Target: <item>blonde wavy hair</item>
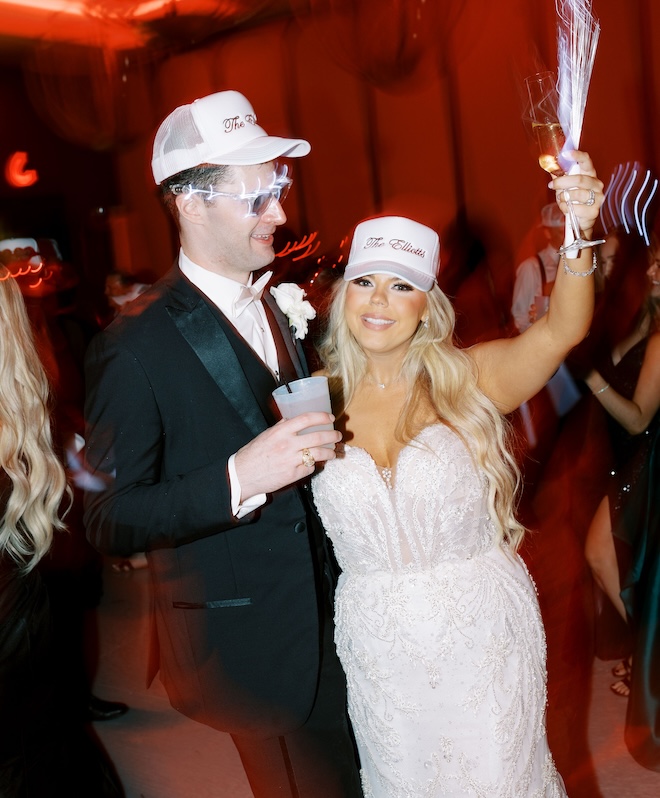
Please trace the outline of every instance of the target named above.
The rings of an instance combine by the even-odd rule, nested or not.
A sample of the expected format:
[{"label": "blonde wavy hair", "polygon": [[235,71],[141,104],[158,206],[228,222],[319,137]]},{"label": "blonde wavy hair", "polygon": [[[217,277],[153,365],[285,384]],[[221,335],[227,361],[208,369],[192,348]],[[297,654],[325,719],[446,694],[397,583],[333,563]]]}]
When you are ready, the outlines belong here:
[{"label": "blonde wavy hair", "polygon": [[[419,409],[425,399],[429,400],[439,420],[459,435],[486,476],[488,484],[488,506],[500,538],[517,550],[526,529],[516,519],[515,512],[520,484],[520,472],[509,448],[511,427],[492,402],[478,387],[475,362],[453,343],[455,316],[451,302],[435,284],[427,294],[428,325],[420,324],[411,342],[402,366],[402,375],[410,388],[396,428],[396,439],[405,444],[413,440],[420,431]],[[332,392],[339,402],[338,416],[348,407],[359,383],[364,378],[367,368],[366,356],[346,323],[344,312],[348,282],[340,279],[334,288],[325,332],[319,344],[318,352],[329,378]]]},{"label": "blonde wavy hair", "polygon": [[26,572],[30,571],[47,552],[52,542],[53,530],[63,529],[64,525],[59,516],[61,499],[67,487],[64,469],[53,449],[49,411],[49,385],[36,349],[20,288],[3,265],[0,269],[0,466],[9,477],[11,487],[0,523],[0,554],[7,554]]}]

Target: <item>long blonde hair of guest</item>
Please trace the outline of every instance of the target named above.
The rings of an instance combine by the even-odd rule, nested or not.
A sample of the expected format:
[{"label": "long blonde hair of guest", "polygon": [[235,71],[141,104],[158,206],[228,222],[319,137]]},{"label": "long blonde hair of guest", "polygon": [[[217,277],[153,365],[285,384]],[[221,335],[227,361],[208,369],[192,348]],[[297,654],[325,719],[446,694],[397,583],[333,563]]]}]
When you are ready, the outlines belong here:
[{"label": "long blonde hair of guest", "polygon": [[22,295],[18,286],[5,267],[0,267],[0,466],[10,478],[11,487],[0,523],[0,554],[7,554],[26,572],[31,570],[49,549],[54,531],[64,527],[59,515],[60,502],[67,486],[64,469],[53,449],[49,410],[49,384],[36,350]]},{"label": "long blonde hair of guest", "polygon": [[[451,303],[439,287],[435,286],[427,293],[428,325],[420,324],[411,342],[402,366],[402,375],[410,388],[396,428],[396,437],[402,444],[410,443],[420,431],[420,420],[417,410],[427,396],[439,419],[461,437],[487,478],[489,510],[500,539],[517,548],[522,540],[525,529],[516,519],[515,511],[520,483],[520,472],[509,450],[510,426],[488,397],[478,388],[475,362],[453,343],[455,316]],[[348,282],[340,280],[335,287],[325,333],[319,345],[319,354],[334,390],[339,385],[341,412],[348,407],[357,387],[367,372],[367,358],[345,322],[344,309]]]}]

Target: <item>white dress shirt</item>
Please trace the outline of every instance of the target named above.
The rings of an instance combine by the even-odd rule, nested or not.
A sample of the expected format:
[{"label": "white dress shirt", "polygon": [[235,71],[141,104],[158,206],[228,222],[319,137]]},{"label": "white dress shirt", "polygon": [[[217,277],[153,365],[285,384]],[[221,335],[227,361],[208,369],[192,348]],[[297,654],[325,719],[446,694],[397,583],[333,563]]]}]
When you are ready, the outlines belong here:
[{"label": "white dress shirt", "polygon": [[[279,370],[276,347],[263,305],[261,300],[255,300],[239,315],[234,314],[234,302],[242,292],[243,284],[224,276],[208,270],[194,263],[180,249],[179,266],[183,274],[212,301],[271,371],[277,380]],[[247,286],[252,284],[252,276],[250,276]]]},{"label": "white dress shirt", "polygon": [[[535,301],[535,297],[541,295],[542,289],[542,280],[540,272],[540,266],[536,255],[525,259],[517,268],[512,300],[512,313],[517,329],[522,332],[531,326],[530,313],[531,307]],[[543,263],[547,283],[554,283],[556,277],[559,260],[559,253],[548,244],[545,248],[538,253]]]},{"label": "white dress shirt", "polygon": [[[253,301],[238,316],[234,311],[234,301],[242,292],[243,284],[197,265],[180,249],[179,256],[179,268],[186,277],[215,304],[244,340],[248,343],[277,379],[279,372],[276,347],[261,299]],[[232,514],[239,519],[266,503],[266,494],[258,494],[241,502],[241,489],[235,467],[235,453],[229,458],[228,465]],[[252,276],[249,277],[248,285],[252,285]]]}]

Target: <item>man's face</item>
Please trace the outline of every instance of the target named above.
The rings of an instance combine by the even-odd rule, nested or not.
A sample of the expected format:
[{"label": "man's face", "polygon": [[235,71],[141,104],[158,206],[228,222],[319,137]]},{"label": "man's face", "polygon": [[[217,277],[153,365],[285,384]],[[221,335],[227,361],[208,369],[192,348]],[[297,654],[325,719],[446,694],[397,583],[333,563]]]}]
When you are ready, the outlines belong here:
[{"label": "man's face", "polygon": [[[274,199],[261,216],[247,216],[247,201],[217,195],[210,204],[200,203],[202,244],[205,250],[206,267],[223,275],[244,283],[251,272],[264,268],[274,260],[273,235],[277,227],[286,222],[286,216],[280,203]],[[274,164],[270,162],[265,164],[232,167],[228,181],[215,187],[218,191],[234,194],[248,193],[271,184],[273,178]]]}]

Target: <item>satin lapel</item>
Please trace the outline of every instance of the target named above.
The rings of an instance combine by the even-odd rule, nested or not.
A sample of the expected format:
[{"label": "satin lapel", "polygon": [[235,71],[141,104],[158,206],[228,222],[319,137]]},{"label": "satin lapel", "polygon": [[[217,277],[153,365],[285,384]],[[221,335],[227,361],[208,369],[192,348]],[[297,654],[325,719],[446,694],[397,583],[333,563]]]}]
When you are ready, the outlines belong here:
[{"label": "satin lapel", "polygon": [[219,323],[204,300],[199,296],[199,300],[192,309],[168,306],[167,311],[180,332],[187,341],[220,389],[224,394],[252,433],[256,435],[265,430],[268,425],[259,407],[253,392],[234,351]]},{"label": "satin lapel", "polygon": [[297,339],[294,341],[292,331],[288,324],[288,320],[279,308],[275,300],[269,292],[265,291],[262,297],[262,301],[266,302],[272,311],[280,329],[288,351],[299,379],[309,374],[301,343]]}]

